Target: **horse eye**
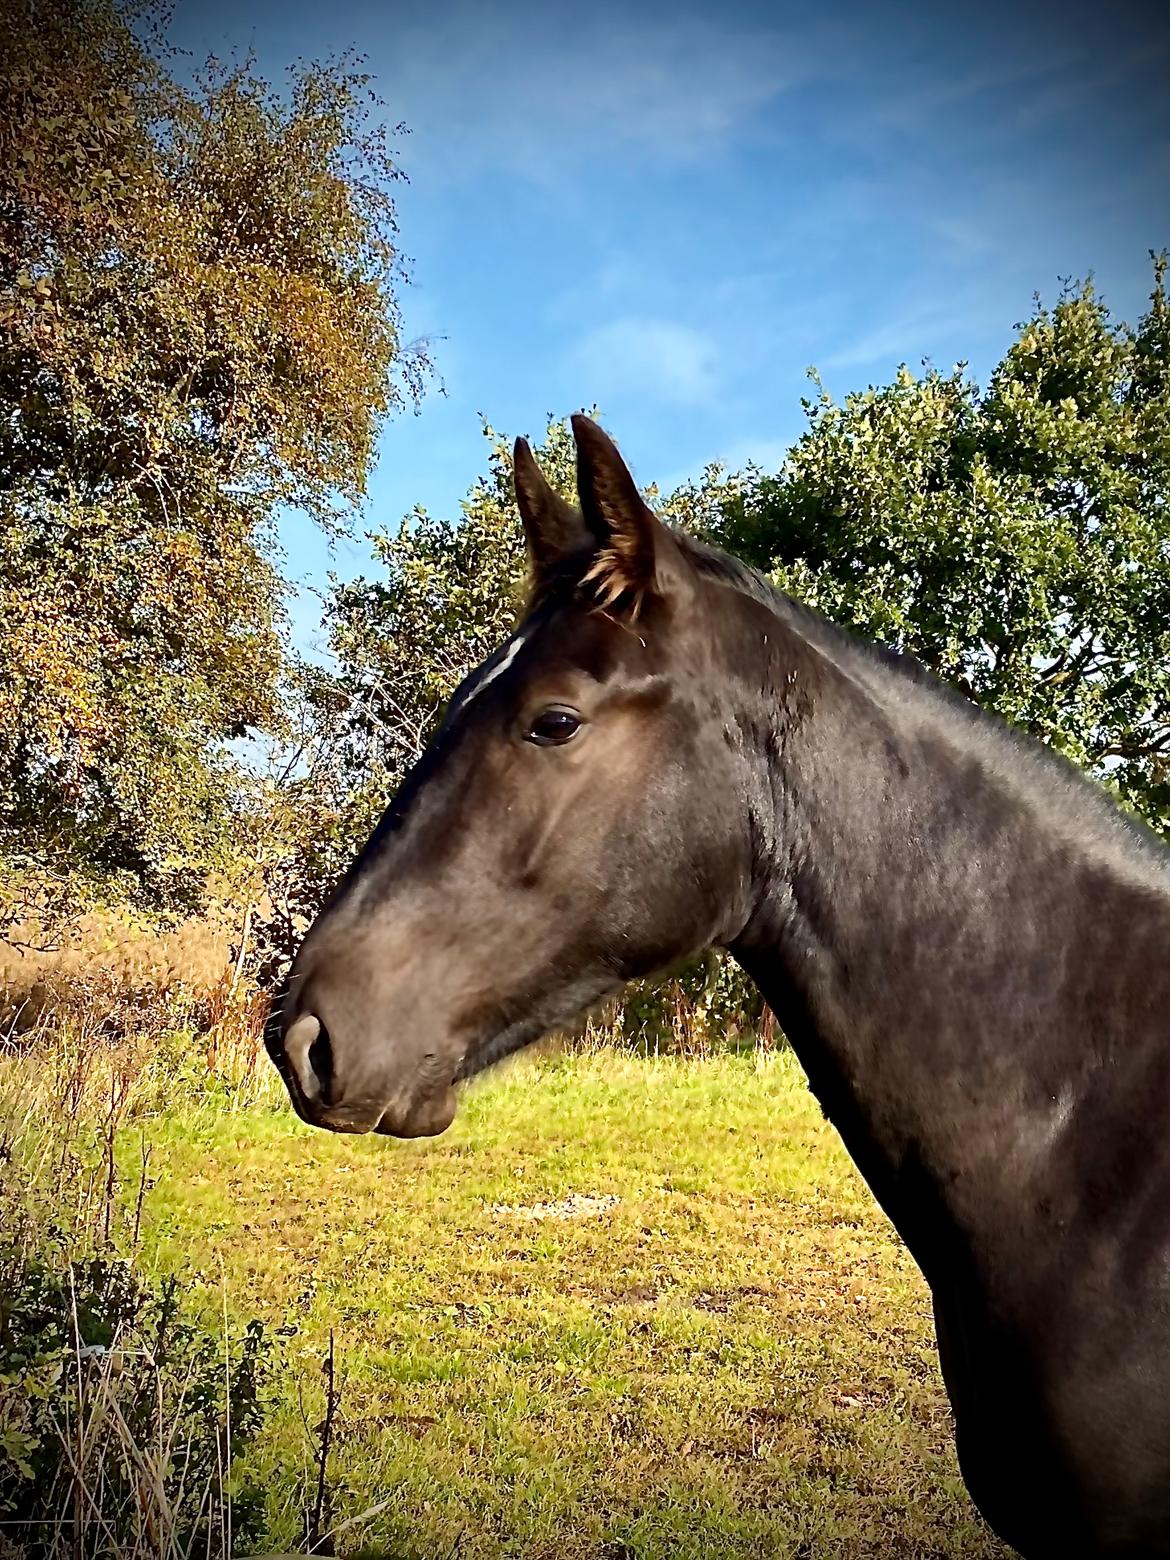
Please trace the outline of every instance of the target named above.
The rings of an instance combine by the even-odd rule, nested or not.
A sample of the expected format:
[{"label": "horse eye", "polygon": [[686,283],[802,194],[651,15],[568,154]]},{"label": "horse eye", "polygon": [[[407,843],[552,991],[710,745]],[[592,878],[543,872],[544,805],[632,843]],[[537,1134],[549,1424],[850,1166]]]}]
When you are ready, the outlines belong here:
[{"label": "horse eye", "polygon": [[535,717],[527,734],[527,740],[539,745],[555,745],[564,743],[576,734],[582,723],[580,717],[571,711],[561,708],[551,708],[543,711]]}]

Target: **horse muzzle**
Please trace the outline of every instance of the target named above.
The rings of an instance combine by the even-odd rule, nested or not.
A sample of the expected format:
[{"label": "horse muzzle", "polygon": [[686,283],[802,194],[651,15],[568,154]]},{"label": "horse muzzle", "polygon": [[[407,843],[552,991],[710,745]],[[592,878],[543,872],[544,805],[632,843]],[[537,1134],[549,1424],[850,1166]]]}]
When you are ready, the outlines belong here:
[{"label": "horse muzzle", "polygon": [[[336,1132],[358,1134],[372,1132],[403,1138],[438,1135],[449,1126],[457,1110],[453,1082],[459,1058],[444,1066],[436,1050],[392,1041],[383,1034],[366,1034],[354,1020],[359,1016],[351,1004],[321,1001],[322,994],[311,982],[301,981],[294,998],[287,987],[276,1000],[266,1033],[266,1047],[285,1084],[297,1114],[310,1125]],[[339,1009],[327,1019],[321,1007]]]}]

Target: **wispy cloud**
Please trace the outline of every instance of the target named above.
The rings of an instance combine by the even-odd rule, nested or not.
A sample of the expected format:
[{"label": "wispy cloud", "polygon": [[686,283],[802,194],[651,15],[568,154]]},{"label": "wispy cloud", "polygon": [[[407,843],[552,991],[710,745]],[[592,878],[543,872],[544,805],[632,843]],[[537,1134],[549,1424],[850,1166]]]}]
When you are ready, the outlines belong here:
[{"label": "wispy cloud", "polygon": [[644,317],[629,317],[611,321],[590,331],[571,351],[571,366],[580,377],[588,398],[608,406],[630,396],[647,397],[663,403],[696,404],[710,400],[716,389],[716,351],[710,340],[701,332],[683,323]]},{"label": "wispy cloud", "polygon": [[940,241],[949,257],[961,263],[975,262],[995,246],[995,239],[983,223],[969,215],[941,213],[928,215],[924,220],[924,227]]},{"label": "wispy cloud", "polygon": [[678,165],[723,145],[753,114],[810,75],[815,57],[793,31],[712,14],[672,12],[660,22],[602,3],[573,13],[573,36],[566,36],[564,14],[544,7],[513,11],[503,28],[494,8],[464,4],[437,17],[430,11],[398,35],[396,80],[385,84],[415,134],[406,160],[431,178],[462,179],[490,172],[542,181],[564,176],[605,178],[610,157]]},{"label": "wispy cloud", "polygon": [[[818,367],[827,371],[892,365],[896,362],[914,364],[932,356],[932,350],[941,341],[956,339],[970,341],[983,323],[971,300],[948,299],[911,307],[892,313],[819,360]],[[997,315],[996,324],[1003,326]]]},{"label": "wispy cloud", "polygon": [[1080,58],[1080,52],[1062,47],[1044,54],[1021,58],[1006,57],[991,63],[980,63],[967,70],[915,86],[902,81],[876,99],[873,116],[886,125],[917,133],[926,125],[937,125],[941,117],[968,107],[971,103],[1015,91],[1020,101],[1026,103],[1035,99],[1040,88],[1065,77]]}]

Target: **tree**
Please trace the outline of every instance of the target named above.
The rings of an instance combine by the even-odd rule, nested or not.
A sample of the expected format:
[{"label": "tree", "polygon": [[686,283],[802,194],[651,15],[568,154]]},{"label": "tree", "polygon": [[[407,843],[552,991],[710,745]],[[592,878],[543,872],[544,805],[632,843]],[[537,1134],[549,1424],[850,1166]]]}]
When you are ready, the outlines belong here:
[{"label": "tree", "polygon": [[[435,517],[418,507],[394,531],[381,528],[369,534],[377,574],[346,583],[333,579],[324,614],[331,665],[302,664],[289,672],[289,706],[296,711],[297,731],[273,763],[261,809],[273,820],[267,862],[267,892],[275,913],[267,934],[275,961],[294,947],[298,934],[366,839],[412,763],[420,756],[458,683],[508,635],[524,603],[527,565],[515,502],[509,443],[487,425],[488,471],[473,483],[457,520]],[[550,420],[537,456],[549,477],[568,496],[575,494],[574,446],[567,421]]]},{"label": "tree", "polygon": [[[810,425],[779,474],[725,473],[716,465],[669,496],[647,495],[670,521],[725,546],[846,625],[917,655],[969,695],[1058,746],[1116,786],[1125,801],[1156,823],[1165,818],[1170,776],[1170,327],[1159,261],[1150,311],[1136,332],[1114,327],[1090,287],[1067,288],[1052,311],[1037,308],[982,395],[964,373],[899,373],[893,385],[852,395],[839,407],[824,393],[806,405]],[[333,668],[305,668],[301,686],[302,736],[281,793],[288,827],[270,879],[287,928],[310,917],[359,847],[434,729],[457,682],[507,636],[522,602],[525,567],[507,443],[488,428],[489,470],[473,485],[457,522],[415,512],[397,533],[372,536],[377,575],[334,586],[325,605]],[[537,458],[560,492],[574,496],[573,446],[566,422],[550,420]]]},{"label": "tree", "polygon": [[282,585],[273,562],[271,521],[279,506],[296,506],[329,527],[363,494],[381,419],[418,388],[425,361],[402,348],[395,289],[401,280],[392,187],[399,173],[358,60],[296,67],[282,96],[245,64],[210,64],[189,88],[168,75],[158,12],[133,13],[122,0],[17,0],[0,19],[0,637],[0,855],[57,873],[119,879],[154,902],[191,899],[232,825],[232,770],[223,744],[277,719]]},{"label": "tree", "polygon": [[680,507],[720,543],[767,572],[783,588],[869,636],[910,651],[976,700],[1060,749],[1113,787],[1128,805],[1158,827],[1170,816],[1170,319],[1164,256],[1156,260],[1151,308],[1135,330],[1115,325],[1091,286],[1066,287],[1053,309],[1041,307],[1023,327],[982,395],[961,369],[916,377],[903,367],[892,385],[851,395],[839,406],[824,392],[805,404],[809,426],[778,475],[760,477]]}]

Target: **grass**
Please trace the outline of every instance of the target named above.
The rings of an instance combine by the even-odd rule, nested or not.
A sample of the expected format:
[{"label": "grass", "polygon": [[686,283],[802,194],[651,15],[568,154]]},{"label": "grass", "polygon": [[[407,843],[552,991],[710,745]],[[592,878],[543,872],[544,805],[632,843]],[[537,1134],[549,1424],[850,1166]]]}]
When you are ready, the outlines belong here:
[{"label": "grass", "polygon": [[[182,1057],[177,1032],[161,1049],[143,1029],[121,1045],[103,1041],[103,1013],[84,1011],[36,1028],[32,1040],[0,1036],[0,1560],[228,1560],[263,1532],[260,1490],[236,1476],[235,1458],[262,1418],[271,1349],[261,1327],[226,1315],[200,1319],[184,1284],[172,1275],[144,1285],[138,1260],[151,1148],[144,1133],[152,1106],[197,1098],[222,1111],[262,1091],[249,995],[213,1031],[223,1065],[214,1080]],[[137,1144],[138,1163],[126,1165],[130,1138]]]},{"label": "grass", "polygon": [[333,1524],[383,1508],[339,1533],[340,1551],[403,1560],[511,1555],[540,1560],[748,1557],[1006,1557],[976,1515],[958,1477],[924,1284],[819,1112],[791,1055],[644,1060],[604,1052],[527,1060],[474,1088],[445,1137],[415,1144],[327,1136],[302,1127],[274,1097],[244,1112],[180,1104],[124,1131],[125,1184],[133,1184],[142,1127],[153,1143],[140,1261],[205,1285],[206,1305],[288,1327],[288,1376],[250,1461],[266,1482],[272,1549],[297,1544],[324,1394],[322,1360],[334,1333],[341,1391],[328,1467]]}]

